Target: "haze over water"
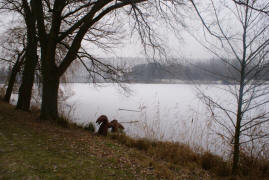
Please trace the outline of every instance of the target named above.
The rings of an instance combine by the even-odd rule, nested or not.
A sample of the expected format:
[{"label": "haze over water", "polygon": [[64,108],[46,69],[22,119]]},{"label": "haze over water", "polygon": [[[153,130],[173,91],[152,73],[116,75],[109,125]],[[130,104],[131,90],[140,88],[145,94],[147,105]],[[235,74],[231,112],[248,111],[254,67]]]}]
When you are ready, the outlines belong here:
[{"label": "haze over water", "polygon": [[[210,115],[204,103],[199,100],[197,92],[196,86],[191,84],[130,84],[126,85],[132,92],[126,93],[116,85],[110,84],[100,84],[97,87],[89,84],[70,84],[68,89],[71,90],[73,95],[67,99],[67,104],[73,106],[73,119],[76,123],[85,125],[92,121],[95,124],[96,119],[103,114],[107,115],[110,120],[116,119],[125,126],[125,132],[129,135],[135,137],[144,137],[152,139],[175,141],[187,143],[194,147],[199,147],[219,153],[223,153],[227,146],[218,141],[212,130],[213,127]],[[215,89],[207,85],[201,86],[204,90],[217,98],[230,99],[222,95]],[[126,123],[126,122],[136,121],[133,123]],[[224,85],[215,85],[219,87]]]}]

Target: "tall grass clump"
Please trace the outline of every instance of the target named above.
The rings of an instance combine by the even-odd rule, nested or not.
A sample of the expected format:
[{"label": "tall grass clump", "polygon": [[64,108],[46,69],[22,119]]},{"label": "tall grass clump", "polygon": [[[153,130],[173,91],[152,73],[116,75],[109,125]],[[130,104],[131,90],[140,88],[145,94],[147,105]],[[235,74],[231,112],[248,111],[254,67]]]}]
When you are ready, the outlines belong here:
[{"label": "tall grass clump", "polygon": [[245,153],[241,151],[241,156],[239,164],[239,168],[241,175],[243,175],[251,177],[261,177],[259,178],[267,177],[268,180],[269,178],[269,159],[261,156],[259,157],[252,157],[248,155],[250,154],[245,154]]},{"label": "tall grass clump", "polygon": [[5,91],[6,91],[4,87],[0,87],[0,99],[2,100],[3,99],[5,95]]},{"label": "tall grass clump", "polygon": [[218,176],[225,177],[225,176],[229,176],[231,173],[231,167],[229,162],[224,160],[222,157],[215,155],[209,152],[205,152],[200,155],[200,163],[201,167],[205,170],[210,171]]},{"label": "tall grass clump", "polygon": [[93,133],[96,132],[96,127],[94,123],[92,122],[89,123],[84,126],[84,129]]},{"label": "tall grass clump", "polygon": [[154,157],[158,159],[177,164],[183,165],[199,161],[199,157],[198,154],[193,151],[192,150],[189,146],[183,144],[170,142],[164,142],[152,140],[147,139],[143,138],[136,139],[129,137],[124,134],[111,134],[110,137],[127,146],[142,150]]},{"label": "tall grass clump", "polygon": [[216,146],[222,145],[222,143],[216,144],[217,140],[213,140],[212,132],[211,135],[209,131],[212,125],[209,121],[204,120],[198,112],[194,110],[190,110],[190,113],[183,115],[184,119],[182,119],[182,112],[180,108],[177,104],[173,107],[166,110],[162,108],[160,103],[157,98],[153,104],[153,108],[144,106],[141,106],[139,118],[137,126],[138,130],[138,135],[131,135],[137,137],[144,137],[148,139],[160,141],[169,141],[180,142],[188,145],[193,148],[196,152],[200,152],[204,150],[204,149],[214,151],[213,149],[221,150],[222,148]]},{"label": "tall grass clump", "polygon": [[72,127],[77,127],[77,126],[74,122],[74,113],[76,109],[75,108],[75,104],[73,104],[71,105],[66,103],[67,99],[71,97],[74,93],[68,85],[62,84],[63,88],[61,87],[59,90],[58,101],[59,103],[58,107],[59,117],[56,121],[56,123],[63,127],[67,127],[65,128]]},{"label": "tall grass clump", "polygon": [[[129,137],[124,134],[110,134],[109,137],[126,146],[140,150],[151,156],[153,159],[157,159],[165,162],[170,164],[171,169],[174,169],[176,167],[182,167],[192,169],[197,168],[201,168],[214,174],[218,177],[232,177],[232,164],[230,159],[224,159],[220,156],[212,153],[208,151],[197,153],[188,145],[176,142],[164,142],[146,139],[144,138],[136,139]],[[248,156],[242,156],[242,159],[240,161],[240,172],[239,179],[268,179],[269,175],[269,160],[263,159],[253,159]]]},{"label": "tall grass clump", "polygon": [[[228,146],[222,142],[224,140],[213,134],[215,126],[211,123],[210,119],[201,126],[199,123],[199,113],[189,124],[185,123],[180,124],[181,121],[167,130],[174,133],[174,138],[175,142],[171,142],[169,138],[165,140],[165,134],[161,126],[160,113],[159,103],[156,112],[156,118],[152,121],[148,121],[147,108],[143,109],[141,116],[144,121],[140,123],[140,127],[144,132],[146,138],[133,138],[129,137],[124,134],[111,134],[110,137],[127,146],[143,151],[154,158],[171,164],[171,168],[179,169],[177,166],[193,168],[197,167],[216,175],[217,177],[226,178],[232,177],[232,163],[231,158],[227,152],[230,147],[229,146],[223,149],[223,146]],[[257,159],[252,159],[249,152],[246,156],[240,160],[240,175],[239,179],[252,178],[254,174],[261,179],[268,177],[268,167],[269,161],[265,157]],[[177,132],[179,125],[182,130],[185,130],[180,133]],[[180,143],[180,140],[184,140],[184,143]],[[260,154],[265,154],[266,150],[265,150]],[[212,152],[218,153],[216,154],[210,153]]]},{"label": "tall grass clump", "polygon": [[59,118],[58,118],[55,120],[54,120],[56,123],[57,124],[61,126],[61,127],[68,128],[74,125],[74,123],[72,123],[72,121],[67,117],[63,115],[60,115]]}]

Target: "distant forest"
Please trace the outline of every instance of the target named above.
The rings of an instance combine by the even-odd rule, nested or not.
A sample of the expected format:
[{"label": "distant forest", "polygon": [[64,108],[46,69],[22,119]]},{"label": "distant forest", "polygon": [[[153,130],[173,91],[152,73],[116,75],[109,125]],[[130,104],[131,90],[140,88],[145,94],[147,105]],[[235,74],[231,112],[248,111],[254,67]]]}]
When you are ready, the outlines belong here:
[{"label": "distant forest", "polygon": [[[196,82],[198,81],[202,83],[212,83],[233,84],[239,82],[240,75],[236,68],[240,67],[236,61],[230,61],[229,65],[220,60],[205,60],[201,61],[192,63],[171,63],[161,64],[157,62],[152,63],[140,64],[135,66],[125,75],[125,79],[130,82],[151,83],[155,82],[158,83],[184,83],[188,82],[191,83],[191,81]],[[269,80],[269,66],[265,67],[261,67],[263,72],[258,76],[252,73],[251,69],[257,65],[254,64],[246,70],[255,77],[256,80]]]},{"label": "distant forest", "polygon": [[[146,62],[145,59],[143,64],[140,59],[138,64],[130,63],[131,65],[127,69],[125,73],[122,78],[122,82],[137,83],[190,83],[194,82],[209,83],[214,83],[231,84],[236,83],[239,79],[240,75],[234,68],[241,67],[235,61],[231,61],[232,66],[226,64],[222,61],[218,60],[207,60],[193,61],[193,63],[188,63],[178,60],[168,60],[170,61],[165,63],[153,62]],[[62,78],[62,82],[75,83],[88,83],[93,81],[89,78],[89,74],[82,65],[76,65],[75,69],[79,69],[79,71],[66,72],[66,77]],[[10,68],[4,67],[0,67],[0,83],[4,84],[10,73]],[[262,67],[263,71],[259,77],[256,77],[257,80],[269,80],[269,66],[267,67]],[[94,82],[109,82],[97,77]],[[127,61],[120,60],[122,64],[129,64],[130,59],[125,60]],[[115,59],[112,60],[107,60],[111,62],[110,63],[115,65]],[[20,73],[17,77],[19,83],[21,78],[21,74]],[[132,57],[131,62],[136,61]],[[249,70],[251,74],[251,67]],[[255,67],[254,63],[252,67]]]}]

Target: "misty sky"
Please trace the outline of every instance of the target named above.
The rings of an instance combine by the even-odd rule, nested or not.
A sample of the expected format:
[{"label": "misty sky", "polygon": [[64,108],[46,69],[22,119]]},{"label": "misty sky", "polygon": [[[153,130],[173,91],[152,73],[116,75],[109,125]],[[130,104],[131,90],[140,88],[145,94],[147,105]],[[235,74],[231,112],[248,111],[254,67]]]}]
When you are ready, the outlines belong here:
[{"label": "misty sky", "polygon": [[[191,59],[208,59],[214,56],[200,44],[188,33],[194,34],[196,37],[203,38],[203,30],[202,32],[203,27],[196,14],[193,10],[191,13],[182,18],[186,22],[187,26],[186,28],[178,28],[177,35],[181,38],[177,38],[172,31],[168,29],[165,25],[160,27],[159,31],[161,32],[161,36],[160,36],[163,40],[163,45],[166,49],[168,57],[182,58]],[[118,45],[111,51],[103,51],[96,48],[91,49],[94,54],[99,57],[144,57],[144,53],[143,48],[140,43],[138,38],[133,36],[131,39],[130,34],[127,33],[125,37],[122,41],[124,43]],[[0,22],[1,24],[1,29],[7,28],[6,21],[17,18],[9,14],[9,17],[5,16],[5,18],[1,18]],[[202,4],[206,2],[204,0]],[[195,27],[192,26],[195,24]]]},{"label": "misty sky", "polygon": [[[203,33],[202,31],[203,27],[198,17],[194,11],[189,9],[187,10],[183,8],[179,10],[183,15],[181,20],[187,27],[182,27],[179,22],[177,26],[175,22],[171,22],[176,26],[176,32],[172,31],[170,27],[160,19],[155,20],[159,22],[154,22],[154,25],[158,27],[158,29],[155,29],[159,35],[162,41],[162,45],[165,49],[168,57],[182,58],[191,59],[210,59],[213,55],[195,40],[190,34],[203,38]],[[130,32],[126,31],[126,36],[121,40],[122,44],[117,45],[117,47],[111,50],[113,52],[104,51],[97,49],[91,49],[96,52],[95,55],[105,57],[144,57],[144,50],[141,44],[140,45],[140,40],[137,36],[137,34],[131,37]],[[125,27],[128,22],[123,23]],[[177,35],[173,34],[176,33]]]},{"label": "misty sky", "polygon": [[[180,38],[176,38],[173,32],[169,31],[167,27],[161,27],[160,30],[161,34],[160,36],[163,41],[163,47],[165,47],[168,57],[177,57],[181,58],[183,57],[189,59],[207,59],[213,56],[205,49],[193,38],[186,31],[190,31],[195,34],[202,33],[194,30],[182,28],[177,32]],[[95,55],[99,57],[145,57],[143,48],[139,42],[139,38],[133,36],[132,38],[128,32],[125,37],[122,41],[124,43],[118,45],[110,51],[104,51],[97,48],[93,48]],[[2,31],[9,28],[10,25],[14,25],[14,21],[18,20],[16,14],[7,14],[9,15],[2,14],[0,20],[1,26],[0,30]],[[187,18],[189,24],[191,19]],[[202,25],[199,26],[202,27]],[[93,45],[88,45],[91,46]]]},{"label": "misty sky", "polygon": [[[177,30],[174,32],[169,28],[167,24],[163,23],[162,24],[161,19],[157,19],[161,22],[154,22],[154,23],[159,24],[157,31],[158,31],[159,36],[162,40],[162,44],[166,51],[168,57],[180,58],[193,59],[209,59],[214,56],[191,36],[194,36],[202,42],[204,39],[204,31],[202,23],[193,9],[188,7],[189,8],[183,8],[179,11],[183,15],[181,20],[186,26],[176,25]],[[144,57],[144,50],[137,36],[130,37],[129,33],[127,32],[122,44],[120,44],[110,52],[104,52],[97,49],[94,50],[98,56],[109,57]],[[204,1],[196,4],[202,9],[206,7],[206,2],[208,1]],[[210,19],[211,14],[205,14],[205,17]],[[216,5],[220,2],[215,1]],[[173,34],[176,33],[177,35]],[[125,23],[128,24],[128,22]]]},{"label": "misty sky", "polygon": [[[173,36],[171,32],[166,34],[166,36],[168,39],[165,45],[166,46],[168,46],[167,51],[168,56],[175,57],[184,57],[190,59],[207,59],[213,56],[212,55],[211,53],[210,53],[204,48],[193,38],[184,30],[181,30],[180,33],[182,37],[181,39],[177,39],[177,38]],[[144,56],[143,47],[138,43],[140,42],[134,42],[133,40],[126,38],[125,42],[123,45],[119,45],[119,48],[115,48],[114,50],[115,54],[114,55],[122,57],[142,57]],[[113,54],[104,53],[104,56],[113,56]]]},{"label": "misty sky", "polygon": [[[235,55],[230,51],[232,51],[227,43],[220,42],[218,39],[209,34],[202,24],[201,20],[198,17],[194,9],[189,8],[182,10],[182,20],[186,26],[178,28],[176,37],[171,30],[168,29],[164,23],[160,23],[158,31],[160,31],[161,37],[163,40],[163,45],[166,49],[168,57],[192,59],[209,59],[213,57],[220,56],[232,59]],[[221,25],[220,25],[226,36],[233,37],[230,41],[237,54],[241,54],[243,29],[240,20],[243,18],[241,12],[237,12],[235,4],[230,0],[214,0],[214,5],[216,9],[217,15]],[[221,36],[221,32],[216,25],[217,19],[215,15],[211,1],[200,1],[196,0],[195,2],[202,16],[213,32]],[[123,45],[119,48],[114,50],[116,56],[127,57],[139,57],[143,56],[143,49],[137,40],[132,40],[127,36]],[[260,28],[269,23],[265,18],[260,21],[256,21],[256,27],[248,26],[248,42],[258,32]],[[214,52],[211,52],[201,45],[202,44]],[[111,56],[107,52],[104,56]],[[263,1],[259,1],[260,4],[263,4]],[[251,20],[255,19],[252,15]],[[239,9],[244,7],[240,6]],[[252,14],[258,15],[253,12]],[[198,41],[193,38],[194,36]],[[251,30],[252,34],[249,31]]]}]

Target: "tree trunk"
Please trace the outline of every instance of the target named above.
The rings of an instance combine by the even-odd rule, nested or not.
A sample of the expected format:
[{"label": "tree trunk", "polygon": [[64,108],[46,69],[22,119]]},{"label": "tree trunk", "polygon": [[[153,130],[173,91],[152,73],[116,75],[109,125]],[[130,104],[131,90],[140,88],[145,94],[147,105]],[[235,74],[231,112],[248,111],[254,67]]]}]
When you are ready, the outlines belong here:
[{"label": "tree trunk", "polygon": [[[233,162],[232,169],[232,174],[236,175],[238,170],[239,159],[240,155],[240,139],[241,127],[241,123],[243,115],[242,107],[243,105],[243,101],[244,91],[246,76],[246,61],[247,43],[246,45],[247,39],[248,17],[248,7],[246,7],[244,22],[243,29],[243,39],[242,43],[243,49],[243,55],[241,64],[240,77],[240,83],[238,96],[238,100],[237,115],[235,131],[234,142]],[[248,0],[247,3],[248,5]]]},{"label": "tree trunk", "polygon": [[54,69],[53,71],[50,67],[50,71],[46,71],[49,69],[47,68],[43,74],[43,81],[42,94],[42,98],[41,111],[40,118],[44,120],[54,120],[58,118],[58,97],[59,81],[60,77],[57,74],[56,68],[52,68]]},{"label": "tree trunk", "polygon": [[16,61],[16,62],[13,67],[11,73],[8,83],[8,87],[5,94],[4,100],[5,102],[9,102],[10,100],[11,95],[13,90],[13,87],[16,81],[16,78],[17,74],[20,70],[22,64],[24,60],[24,55],[21,59],[21,55],[23,54],[23,51],[20,55],[19,53]]},{"label": "tree trunk", "polygon": [[25,111],[29,111],[31,98],[32,94],[32,89],[34,81],[35,69],[38,61],[37,50],[37,45],[36,28],[35,26],[36,20],[26,0],[23,0],[23,7],[25,15],[26,16],[24,16],[27,27],[27,38],[26,57],[25,64],[23,73],[22,82],[19,91],[19,96],[17,104],[16,109],[20,109]]},{"label": "tree trunk", "polygon": [[240,141],[241,123],[243,114],[242,109],[244,92],[244,88],[245,84],[244,85],[245,79],[245,68],[246,64],[245,57],[244,55],[241,67],[240,76],[240,82],[238,98],[237,116],[236,123],[234,141],[233,160],[232,170],[232,174],[237,174],[238,168],[239,159],[240,153]]},{"label": "tree trunk", "polygon": [[34,76],[35,70],[38,60],[38,58],[36,52],[36,48],[29,48],[32,46],[28,46],[26,52],[26,59],[23,74],[22,81],[21,85],[19,89],[19,96],[17,104],[16,109],[20,109],[25,111],[29,111],[31,98],[32,94],[32,89],[34,81]]},{"label": "tree trunk", "polygon": [[240,127],[241,119],[241,114],[239,118],[239,115],[237,115],[237,122],[240,122],[240,123],[237,123],[235,130],[234,145],[233,156],[232,173],[234,175],[236,175],[238,170],[238,166],[240,153]]}]

